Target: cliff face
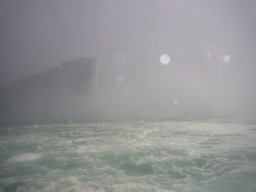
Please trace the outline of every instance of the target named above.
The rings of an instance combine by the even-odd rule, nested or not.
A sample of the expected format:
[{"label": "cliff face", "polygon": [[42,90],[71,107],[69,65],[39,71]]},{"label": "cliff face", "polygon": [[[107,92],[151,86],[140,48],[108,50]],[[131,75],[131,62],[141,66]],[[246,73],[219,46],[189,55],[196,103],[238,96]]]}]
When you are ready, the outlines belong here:
[{"label": "cliff face", "polygon": [[1,87],[0,92],[0,119],[3,120],[46,119],[60,117],[60,113],[65,113],[60,110],[66,110],[61,106],[65,106],[65,98],[83,94],[86,93],[91,75],[92,67],[93,63],[96,58],[83,58],[72,61],[61,63],[60,67],[52,68],[42,73],[37,73],[29,77],[18,80],[8,85]]},{"label": "cliff face", "polygon": [[[236,52],[230,55],[219,45],[197,46],[189,49],[182,48],[151,50],[125,54],[100,55],[96,58],[84,58],[62,63],[60,67],[53,68],[39,74],[35,74],[27,78],[22,79],[0,89],[0,120],[17,119],[44,119],[83,118],[87,119],[148,118],[181,117],[216,115],[231,115],[246,109],[246,104],[252,103],[249,99],[255,92],[248,89],[254,86],[243,86],[250,80],[244,80],[243,73],[239,72],[244,68],[239,67],[241,61],[235,58]],[[248,66],[253,62],[245,60]],[[165,55],[164,62],[160,59]],[[243,58],[255,58],[247,56]]]}]

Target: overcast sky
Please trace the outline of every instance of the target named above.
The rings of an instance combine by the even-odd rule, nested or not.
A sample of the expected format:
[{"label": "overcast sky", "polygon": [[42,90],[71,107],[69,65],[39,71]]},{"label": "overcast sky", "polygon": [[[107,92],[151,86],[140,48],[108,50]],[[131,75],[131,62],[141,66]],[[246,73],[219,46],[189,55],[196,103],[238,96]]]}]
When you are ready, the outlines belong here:
[{"label": "overcast sky", "polygon": [[223,46],[249,46],[254,47],[256,43],[256,0],[242,0],[238,1],[234,0],[224,1],[196,0],[192,1],[180,0],[78,0],[71,1],[57,0],[1,0],[0,6],[0,83],[11,81],[18,78],[27,76],[36,72],[41,72],[57,65],[64,61],[67,61],[82,57],[99,55],[105,53],[119,53],[132,52],[137,49],[147,49],[189,46],[205,43],[217,43]]}]

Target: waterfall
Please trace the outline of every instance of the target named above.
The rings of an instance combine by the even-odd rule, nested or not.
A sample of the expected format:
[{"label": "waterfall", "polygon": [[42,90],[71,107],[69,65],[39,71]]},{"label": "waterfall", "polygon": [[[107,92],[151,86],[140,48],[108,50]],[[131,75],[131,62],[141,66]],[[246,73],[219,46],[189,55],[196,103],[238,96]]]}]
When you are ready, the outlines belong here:
[{"label": "waterfall", "polygon": [[92,86],[92,91],[95,92],[99,91],[99,90],[126,83],[130,81],[133,73],[135,72],[134,67],[133,54],[116,54],[118,53],[111,55],[100,55],[96,60],[94,63],[92,71],[92,78],[91,82]]},{"label": "waterfall", "polygon": [[[206,45],[202,46],[186,48],[159,49],[142,52],[121,54],[117,53],[110,55],[99,55],[92,66],[91,91],[92,97],[98,105],[102,105],[100,109],[102,114],[108,114],[108,109],[116,107],[116,109],[123,108],[125,113],[125,109],[133,108],[134,102],[145,107],[150,106],[164,113],[176,111],[177,114],[182,113],[189,115],[202,114],[210,112],[218,113],[220,106],[228,107],[232,100],[232,86],[233,82],[230,73],[229,65],[230,65],[228,53],[226,53],[222,47],[218,45]],[[167,54],[171,60],[168,64],[164,64],[159,61],[162,54]]]}]

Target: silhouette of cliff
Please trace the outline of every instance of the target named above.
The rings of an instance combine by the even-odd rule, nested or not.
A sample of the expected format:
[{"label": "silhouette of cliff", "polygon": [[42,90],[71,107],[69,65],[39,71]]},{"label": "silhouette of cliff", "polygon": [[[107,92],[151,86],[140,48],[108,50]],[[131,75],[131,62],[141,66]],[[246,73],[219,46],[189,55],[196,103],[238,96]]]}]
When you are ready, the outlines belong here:
[{"label": "silhouette of cliff", "polygon": [[28,77],[17,80],[11,84],[5,85],[0,88],[0,119],[3,120],[46,119],[50,118],[56,114],[62,108],[60,107],[65,102],[63,98],[75,95],[86,93],[91,74],[93,62],[97,58],[81,58],[73,61],[60,63],[61,65],[41,73],[36,73]]}]

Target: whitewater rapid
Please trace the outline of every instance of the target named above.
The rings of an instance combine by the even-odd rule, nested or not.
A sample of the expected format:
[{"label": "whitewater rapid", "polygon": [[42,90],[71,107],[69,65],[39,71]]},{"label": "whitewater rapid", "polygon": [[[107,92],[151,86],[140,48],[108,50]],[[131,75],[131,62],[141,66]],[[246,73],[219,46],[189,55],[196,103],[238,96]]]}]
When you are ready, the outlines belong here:
[{"label": "whitewater rapid", "polygon": [[1,126],[0,147],[0,191],[4,192],[17,191],[37,191],[41,192],[70,191],[78,192],[85,191],[184,191],[256,191],[256,121],[252,119],[236,118],[191,119],[182,120],[174,119],[137,120],[94,122],[71,122],[6,124]]}]

